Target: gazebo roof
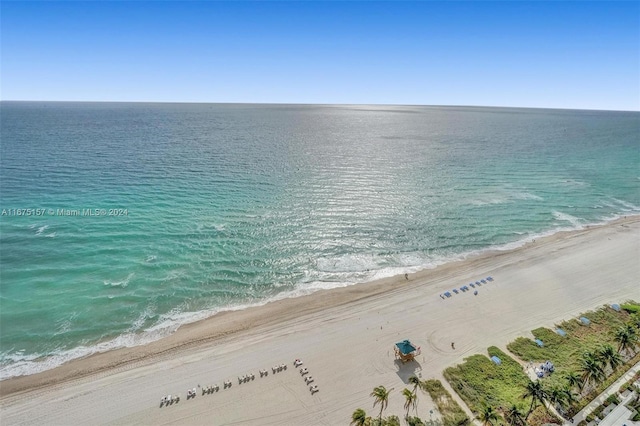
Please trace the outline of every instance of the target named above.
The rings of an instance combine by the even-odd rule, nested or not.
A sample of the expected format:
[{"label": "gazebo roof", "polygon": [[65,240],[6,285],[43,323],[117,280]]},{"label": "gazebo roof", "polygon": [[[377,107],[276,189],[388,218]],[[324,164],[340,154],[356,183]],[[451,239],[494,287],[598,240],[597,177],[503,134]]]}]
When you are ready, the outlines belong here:
[{"label": "gazebo roof", "polygon": [[396,346],[403,355],[405,355],[410,354],[410,353],[415,351],[416,349],[410,342],[409,340],[404,340],[404,341],[396,343]]}]

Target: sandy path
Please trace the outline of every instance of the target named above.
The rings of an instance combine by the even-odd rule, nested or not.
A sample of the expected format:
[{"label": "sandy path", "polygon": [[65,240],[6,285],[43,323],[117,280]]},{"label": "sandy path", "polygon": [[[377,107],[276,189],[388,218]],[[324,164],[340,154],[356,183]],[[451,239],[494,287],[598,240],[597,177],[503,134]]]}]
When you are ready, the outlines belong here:
[{"label": "sandy path", "polygon": [[[116,351],[74,362],[48,373],[1,382],[1,424],[156,424],[329,425],[348,424],[351,413],[360,406],[371,415],[378,414],[368,393],[379,384],[393,389],[387,413],[404,414],[402,391],[410,374],[419,373],[422,378],[441,377],[441,370],[491,345],[501,346],[541,325],[547,326],[605,304],[640,298],[640,218],[632,218],[589,230],[558,234],[513,251],[493,253],[412,275],[408,282],[401,277],[316,294],[213,318],[180,331],[162,343],[132,350]],[[408,337],[423,349],[415,363],[398,366],[394,361],[393,344]],[[490,275],[496,280],[480,288],[477,297],[468,291],[443,301],[438,294]],[[233,380],[232,388],[212,394],[186,401],[186,388],[222,383],[225,379]],[[321,390],[312,396],[299,373],[290,363],[300,357]],[[418,415],[428,419],[432,404],[427,395],[419,394]],[[181,403],[159,409],[161,395],[181,393]],[[257,374],[254,381],[239,385],[236,377],[251,372]],[[271,365],[288,363],[288,370],[272,375]],[[259,378],[258,369],[270,369],[267,378]]]}]

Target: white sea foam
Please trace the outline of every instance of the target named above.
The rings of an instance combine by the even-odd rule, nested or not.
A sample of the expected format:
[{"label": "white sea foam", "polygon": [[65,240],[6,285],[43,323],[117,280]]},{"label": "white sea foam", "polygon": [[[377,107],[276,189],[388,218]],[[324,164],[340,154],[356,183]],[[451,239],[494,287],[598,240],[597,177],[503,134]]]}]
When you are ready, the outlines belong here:
[{"label": "white sea foam", "polygon": [[511,193],[512,197],[519,200],[543,200],[543,198],[537,195],[527,192],[522,191],[524,192],[515,192]]},{"label": "white sea foam", "polygon": [[532,200],[541,201],[543,198],[535,194],[522,190],[507,188],[499,188],[493,193],[487,193],[481,198],[475,198],[470,200],[470,204],[478,206],[511,203],[518,200]]},{"label": "white sea foam", "polygon": [[124,280],[120,281],[110,281],[106,280],[102,282],[106,286],[119,287],[126,288],[131,280],[135,274],[136,273],[130,273]]},{"label": "white sea foam", "polygon": [[640,207],[625,201],[615,198],[611,198],[620,205],[624,207],[620,210],[627,211],[640,211]]},{"label": "white sea foam", "polygon": [[553,211],[552,213],[554,218],[559,221],[566,221],[570,223],[577,229],[582,229],[582,219],[576,217],[562,212],[557,211]]},{"label": "white sea foam", "polygon": [[49,228],[49,225],[46,225],[38,227],[37,231],[36,231],[35,235],[42,235],[42,234],[45,230]]}]

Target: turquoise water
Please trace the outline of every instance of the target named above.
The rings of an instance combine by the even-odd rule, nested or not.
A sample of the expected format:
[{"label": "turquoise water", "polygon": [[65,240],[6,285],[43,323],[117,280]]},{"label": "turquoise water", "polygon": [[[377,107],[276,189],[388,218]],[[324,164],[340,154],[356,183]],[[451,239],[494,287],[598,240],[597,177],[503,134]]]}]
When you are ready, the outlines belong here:
[{"label": "turquoise water", "polygon": [[488,249],[514,247],[537,236],[640,213],[640,113],[465,107],[323,106],[180,104],[1,103],[0,231],[0,378],[33,373],[93,352],[148,342],[172,333],[181,324],[212,315],[224,309],[237,309],[271,300],[422,269]]}]

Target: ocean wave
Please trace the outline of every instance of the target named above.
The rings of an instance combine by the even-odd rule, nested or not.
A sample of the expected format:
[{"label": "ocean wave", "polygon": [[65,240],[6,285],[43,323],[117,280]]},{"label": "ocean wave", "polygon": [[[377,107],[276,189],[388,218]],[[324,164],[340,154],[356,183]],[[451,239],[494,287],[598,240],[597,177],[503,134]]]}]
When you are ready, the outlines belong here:
[{"label": "ocean wave", "polygon": [[626,201],[615,198],[611,199],[623,207],[621,210],[628,212],[633,211],[640,211],[640,207]]},{"label": "ocean wave", "polygon": [[102,282],[105,286],[118,287],[126,288],[131,280],[135,274],[136,273],[130,273],[124,280],[120,281],[110,281],[106,280]]},{"label": "ocean wave", "polygon": [[552,214],[555,219],[559,221],[565,221],[571,223],[575,229],[582,229],[582,219],[576,217],[569,214],[553,210]]},{"label": "ocean wave", "polygon": [[483,198],[475,198],[469,201],[470,204],[476,206],[491,205],[511,203],[515,201],[524,200],[529,200],[542,201],[543,197],[537,195],[527,191],[509,188],[500,188],[495,193],[485,194],[487,196]]},{"label": "ocean wave", "polygon": [[43,234],[43,232],[49,228],[49,225],[39,226],[35,234],[36,235],[38,236]]},{"label": "ocean wave", "polygon": [[86,357],[98,353],[105,352],[116,349],[144,345],[168,336],[177,330],[178,324],[173,328],[167,328],[151,330],[146,330],[142,333],[129,333],[123,334],[111,340],[90,346],[79,346],[70,350],[61,350],[48,355],[40,354],[26,354],[14,353],[2,354],[0,357],[0,364],[9,364],[0,366],[0,381],[13,377],[35,374],[55,368],[72,360]]}]

